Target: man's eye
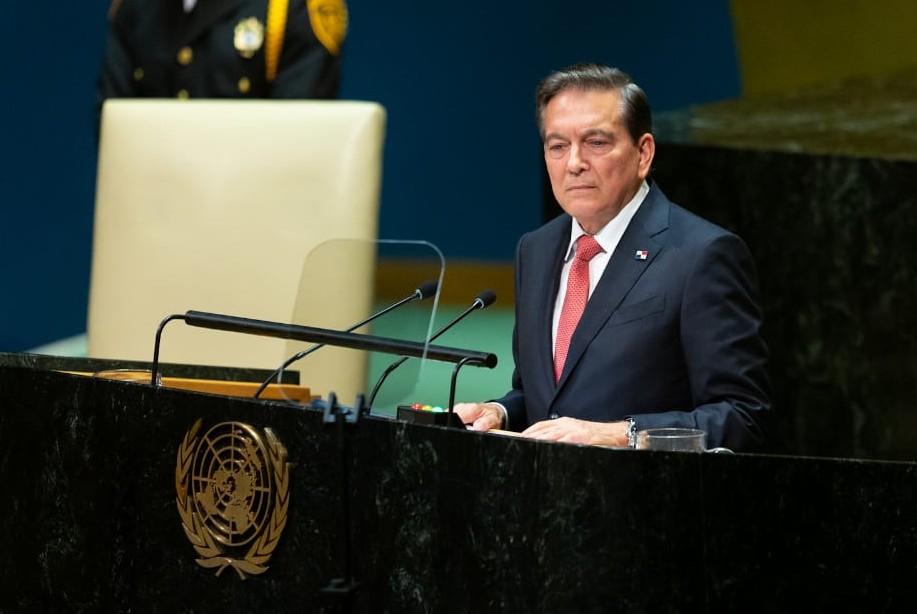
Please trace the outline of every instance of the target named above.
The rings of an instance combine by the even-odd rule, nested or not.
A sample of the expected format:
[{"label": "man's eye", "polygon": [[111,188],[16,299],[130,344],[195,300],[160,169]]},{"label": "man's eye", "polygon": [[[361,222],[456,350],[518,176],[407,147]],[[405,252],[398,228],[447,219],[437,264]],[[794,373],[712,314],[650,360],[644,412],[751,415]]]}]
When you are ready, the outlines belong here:
[{"label": "man's eye", "polygon": [[593,149],[606,149],[610,144],[608,141],[599,139],[591,139],[586,141],[587,146]]}]

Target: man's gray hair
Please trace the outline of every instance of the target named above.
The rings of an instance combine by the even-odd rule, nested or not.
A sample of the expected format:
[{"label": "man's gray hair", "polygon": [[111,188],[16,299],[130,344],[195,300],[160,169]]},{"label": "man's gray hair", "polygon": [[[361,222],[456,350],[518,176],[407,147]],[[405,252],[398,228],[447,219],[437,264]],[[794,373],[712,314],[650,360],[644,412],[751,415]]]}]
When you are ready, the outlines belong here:
[{"label": "man's gray hair", "polygon": [[623,121],[635,145],[643,134],[652,133],[652,117],[647,97],[643,90],[631,80],[630,76],[618,69],[594,63],[584,63],[570,66],[549,75],[537,86],[535,99],[536,107],[536,119],[540,135],[544,139],[544,115],[547,105],[555,96],[568,89],[607,91],[614,90],[618,92],[621,100]]}]

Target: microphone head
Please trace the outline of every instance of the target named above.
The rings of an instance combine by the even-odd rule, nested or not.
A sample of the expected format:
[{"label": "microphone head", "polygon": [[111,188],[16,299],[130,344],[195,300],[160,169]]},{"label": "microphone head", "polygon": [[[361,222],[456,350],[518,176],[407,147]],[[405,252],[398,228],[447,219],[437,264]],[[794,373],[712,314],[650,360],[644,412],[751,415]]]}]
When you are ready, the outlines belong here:
[{"label": "microphone head", "polygon": [[424,300],[435,295],[439,286],[438,280],[427,280],[418,286],[415,290],[418,299]]},{"label": "microphone head", "polygon": [[494,291],[487,289],[479,292],[475,298],[474,303],[479,308],[483,309],[493,304],[496,300],[496,295]]}]

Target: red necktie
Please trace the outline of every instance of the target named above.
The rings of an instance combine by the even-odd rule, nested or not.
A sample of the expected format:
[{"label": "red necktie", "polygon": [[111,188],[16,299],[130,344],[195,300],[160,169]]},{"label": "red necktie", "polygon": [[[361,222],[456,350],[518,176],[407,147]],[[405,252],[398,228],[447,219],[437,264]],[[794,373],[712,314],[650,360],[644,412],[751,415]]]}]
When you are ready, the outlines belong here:
[{"label": "red necktie", "polygon": [[556,339],[554,358],[554,369],[555,381],[559,381],[568,352],[570,340],[584,310],[589,297],[589,262],[592,258],[604,250],[591,235],[583,235],[578,238],[574,259],[571,265],[568,277],[566,293],[562,308]]}]

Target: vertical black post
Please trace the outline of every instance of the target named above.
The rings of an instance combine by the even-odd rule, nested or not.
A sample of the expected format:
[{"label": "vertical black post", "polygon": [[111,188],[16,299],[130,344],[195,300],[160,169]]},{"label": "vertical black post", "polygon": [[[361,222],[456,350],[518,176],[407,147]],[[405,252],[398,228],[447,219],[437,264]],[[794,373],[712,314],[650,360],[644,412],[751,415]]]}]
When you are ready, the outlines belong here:
[{"label": "vertical black post", "polygon": [[350,498],[350,466],[351,462],[350,447],[351,429],[347,426],[355,426],[364,407],[364,398],[362,394],[358,394],[354,409],[338,405],[335,393],[331,392],[324,408],[323,424],[333,426],[341,473],[339,483],[340,487],[341,547],[340,557],[343,563],[343,575],[334,579],[320,592],[337,600],[345,613],[353,610],[355,594],[358,584],[353,577],[353,553]]}]

